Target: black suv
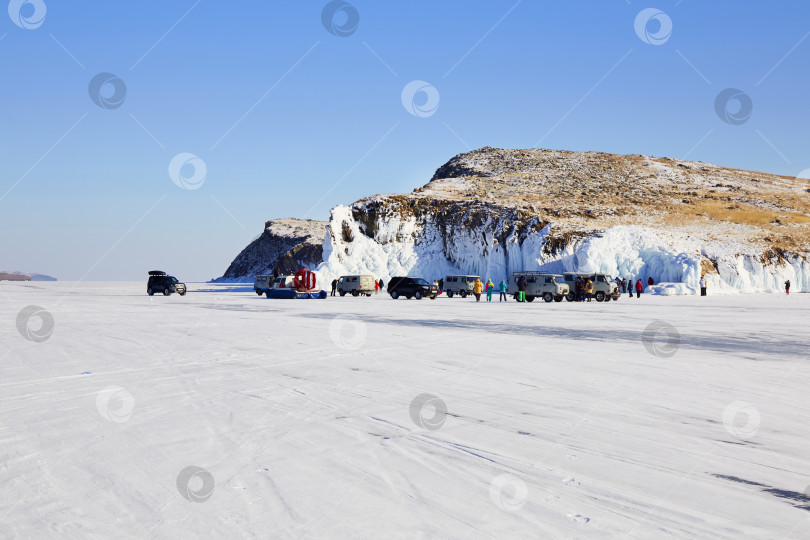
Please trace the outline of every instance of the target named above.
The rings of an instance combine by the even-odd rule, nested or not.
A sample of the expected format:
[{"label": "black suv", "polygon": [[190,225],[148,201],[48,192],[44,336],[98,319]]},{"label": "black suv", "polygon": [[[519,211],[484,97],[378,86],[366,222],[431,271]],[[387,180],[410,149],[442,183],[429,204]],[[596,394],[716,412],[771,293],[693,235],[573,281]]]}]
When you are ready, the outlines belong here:
[{"label": "black suv", "polygon": [[178,281],[176,277],[167,275],[164,271],[150,271],[147,286],[147,293],[151,296],[157,292],[162,292],[165,296],[169,296],[171,293],[176,292],[182,296],[186,294],[186,285]]},{"label": "black suv", "polygon": [[438,287],[429,283],[425,280],[421,278],[409,277],[392,277],[388,283],[387,290],[394,300],[404,295],[407,299],[413,298],[420,299],[424,297],[429,297],[434,300],[439,294]]}]

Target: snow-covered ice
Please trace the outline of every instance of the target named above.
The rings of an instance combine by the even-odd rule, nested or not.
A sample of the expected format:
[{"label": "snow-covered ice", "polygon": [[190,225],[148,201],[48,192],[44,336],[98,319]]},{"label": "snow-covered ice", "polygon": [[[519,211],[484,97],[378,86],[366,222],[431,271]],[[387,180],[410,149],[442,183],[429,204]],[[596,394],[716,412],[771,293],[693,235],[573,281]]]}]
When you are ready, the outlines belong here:
[{"label": "snow-covered ice", "polygon": [[791,294],[680,296],[644,296],[607,303],[475,303],[473,299],[393,300],[386,296],[289,301],[258,298],[248,286],[190,284],[187,296],[147,297],[144,283],[0,283],[0,400],[0,537],[7,538],[662,538],[805,538],[810,508],[810,401],[807,392],[810,295]]}]

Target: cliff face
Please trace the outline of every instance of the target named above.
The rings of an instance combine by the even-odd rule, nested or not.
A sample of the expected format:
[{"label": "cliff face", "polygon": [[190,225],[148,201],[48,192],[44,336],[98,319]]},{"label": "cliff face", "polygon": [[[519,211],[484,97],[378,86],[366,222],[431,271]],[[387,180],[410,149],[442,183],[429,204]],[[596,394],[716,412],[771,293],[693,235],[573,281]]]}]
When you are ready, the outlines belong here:
[{"label": "cliff face", "polygon": [[290,271],[302,266],[317,268],[322,284],[342,274],[369,274],[386,279],[396,275],[416,275],[432,280],[450,273],[476,274],[498,280],[520,270],[605,272],[615,276],[680,284],[680,292],[692,290],[704,274],[715,291],[777,291],[788,278],[797,290],[810,290],[810,266],[807,261],[810,231],[810,185],[806,180],[719,167],[704,163],[634,155],[625,156],[600,153],[485,148],[456,156],[437,170],[430,182],[406,195],[377,195],[332,210],[320,253],[315,247],[320,240],[314,232],[307,236],[266,232],[236,258],[224,277],[250,276],[268,270],[281,258],[291,264]]},{"label": "cliff face", "polygon": [[800,289],[810,288],[810,273],[806,258],[810,235],[810,204],[807,180],[724,168],[708,164],[634,155],[624,156],[599,153],[484,148],[455,157],[438,169],[429,183],[408,195],[375,196],[333,209],[324,248],[324,263],[318,268],[326,280],[344,273],[370,273],[380,277],[409,274],[436,280],[447,273],[468,273],[499,279],[517,270],[596,271],[637,279],[685,284],[683,291],[695,286],[705,273],[713,288],[731,291],[779,290],[788,278]]},{"label": "cliff face", "polygon": [[215,281],[249,281],[259,274],[269,274],[276,270],[280,274],[292,274],[303,267],[313,268],[322,262],[322,245],[327,223],[322,221],[294,219],[279,219],[266,222],[263,233],[239,253],[223,275]]}]

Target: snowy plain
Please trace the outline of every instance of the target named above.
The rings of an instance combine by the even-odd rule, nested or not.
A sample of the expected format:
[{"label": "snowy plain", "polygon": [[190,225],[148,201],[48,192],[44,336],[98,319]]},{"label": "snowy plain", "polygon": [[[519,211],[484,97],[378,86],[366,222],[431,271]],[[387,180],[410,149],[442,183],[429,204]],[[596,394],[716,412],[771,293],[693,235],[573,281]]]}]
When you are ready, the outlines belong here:
[{"label": "snowy plain", "polygon": [[0,538],[807,538],[810,524],[810,399],[807,394],[810,295],[643,296],[606,303],[476,303],[473,299],[393,300],[385,295],[314,300],[271,300],[255,295],[249,285],[190,284],[187,296],[146,296],[144,283],[0,283]]}]

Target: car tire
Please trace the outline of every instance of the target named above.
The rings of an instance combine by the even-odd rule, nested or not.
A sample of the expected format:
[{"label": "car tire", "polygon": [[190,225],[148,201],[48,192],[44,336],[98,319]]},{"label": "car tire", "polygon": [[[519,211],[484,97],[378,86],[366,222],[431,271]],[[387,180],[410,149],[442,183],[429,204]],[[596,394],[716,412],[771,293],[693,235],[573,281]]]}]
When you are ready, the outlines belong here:
[{"label": "car tire", "polygon": [[411,294],[406,294],[405,296],[408,300],[412,299],[413,295]]},{"label": "car tire", "polygon": [[342,297],[344,297],[346,293],[345,291],[339,291],[339,295]]},{"label": "car tire", "polygon": [[257,289],[256,289],[255,293],[256,292],[258,296],[261,296],[263,294],[261,290]]},{"label": "car tire", "polygon": [[543,300],[548,303],[552,302],[553,300],[553,295],[549,292],[547,292],[543,294]]},{"label": "car tire", "polygon": [[604,298],[604,302],[609,302],[611,300],[611,296],[610,295],[606,295]]},{"label": "car tire", "polygon": [[399,294],[396,291],[392,291],[390,294],[391,298],[395,300],[399,298]]},{"label": "car tire", "polygon": [[154,291],[150,288],[147,289],[147,293],[149,296],[153,296],[154,295]]},{"label": "car tire", "polygon": [[555,298],[554,296],[554,301],[557,302],[561,302],[563,299],[563,297],[561,296],[556,296]]},{"label": "car tire", "polygon": [[574,293],[569,292],[565,297],[565,299],[569,302],[573,302],[575,301],[575,297]]},{"label": "car tire", "polygon": [[448,298],[452,298],[454,294],[453,291],[446,291],[447,296]]},{"label": "car tire", "polygon": [[462,299],[463,299],[467,297],[467,291],[463,290],[459,293]]},{"label": "car tire", "polygon": [[529,302],[533,302],[536,297],[534,296],[526,296],[526,301]]},{"label": "car tire", "polygon": [[438,297],[435,295],[431,296],[430,297],[431,300],[434,300]]},{"label": "car tire", "polygon": [[595,293],[595,298],[597,302],[601,302],[605,300],[605,294],[603,291],[599,291]]},{"label": "car tire", "polygon": [[422,298],[422,294],[420,291],[416,291],[414,294],[414,298],[418,300],[421,300]]},{"label": "car tire", "polygon": [[185,291],[177,293],[181,296],[185,296],[186,292],[187,291]]},{"label": "car tire", "polygon": [[164,296],[168,296],[172,293],[171,292],[167,287],[163,292]]},{"label": "car tire", "polygon": [[359,292],[355,290],[356,291],[352,291],[352,296],[357,297],[359,296]]}]

